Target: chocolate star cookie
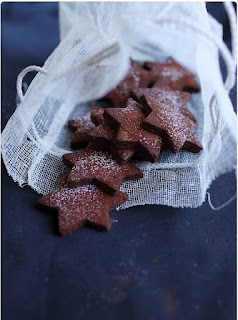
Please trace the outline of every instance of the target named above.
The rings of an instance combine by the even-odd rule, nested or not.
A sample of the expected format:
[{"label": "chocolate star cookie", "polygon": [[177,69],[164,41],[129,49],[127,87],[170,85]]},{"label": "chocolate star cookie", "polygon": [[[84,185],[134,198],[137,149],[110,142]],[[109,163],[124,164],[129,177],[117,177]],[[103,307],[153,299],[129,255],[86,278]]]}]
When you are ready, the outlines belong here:
[{"label": "chocolate star cookie", "polygon": [[81,117],[68,120],[68,124],[71,130],[72,129],[74,131],[78,130],[77,129],[82,127],[86,127],[92,123],[91,118],[91,113],[90,111],[85,114],[85,115]]},{"label": "chocolate star cookie", "polygon": [[143,104],[146,110],[151,110],[151,112],[144,120],[141,124],[143,128],[152,132],[162,137],[163,143],[165,143],[171,151],[175,153],[179,151],[183,146],[193,152],[199,152],[202,148],[201,144],[196,138],[194,133],[194,129],[195,123],[190,119],[182,114],[178,108],[168,101],[164,102],[159,102],[150,95],[144,95]]},{"label": "chocolate star cookie", "polygon": [[135,153],[135,151],[131,149],[126,149],[115,146],[114,141],[102,141],[104,140],[100,138],[99,140],[94,140],[90,141],[86,149],[87,150],[94,150],[110,152],[112,155],[113,159],[117,159],[115,160],[120,164],[122,164],[131,160]]},{"label": "chocolate star cookie", "polygon": [[97,125],[90,133],[90,140],[98,143],[103,146],[107,146],[108,150],[110,150],[111,153],[114,158],[120,163],[128,162],[134,155],[135,153],[136,152],[132,149],[126,149],[117,147],[114,143],[115,133],[113,129],[106,125],[103,115],[105,108],[101,108],[92,112],[91,113],[91,118],[94,124]]},{"label": "chocolate star cookie", "polygon": [[[149,95],[154,98],[158,100],[160,102],[164,102],[168,100],[175,106],[179,108],[180,108],[182,114],[187,117],[196,122],[196,119],[194,115],[186,108],[186,104],[188,101],[190,97],[189,93],[170,89],[171,88],[167,86],[163,86],[165,87],[141,88],[137,89],[131,92],[131,95],[136,101],[141,102],[143,98],[143,95]],[[148,114],[152,111],[150,110],[146,110],[144,111]]]},{"label": "chocolate star cookie", "polygon": [[92,131],[90,135],[92,140],[102,145],[107,146],[111,153],[114,159],[115,158],[121,164],[130,160],[131,160],[135,153],[135,150],[132,148],[121,148],[115,145],[114,142],[116,133],[109,127],[105,124],[100,125],[94,129]]},{"label": "chocolate star cookie", "polygon": [[95,128],[95,124],[91,121],[91,112],[87,112],[85,116],[78,118],[69,120],[68,123],[69,127],[75,132],[71,140],[71,147],[74,149],[85,147],[87,145],[90,138],[90,134],[91,130]]},{"label": "chocolate star cookie", "polygon": [[92,141],[95,141],[99,143],[105,144],[109,145],[107,144],[112,141],[114,136],[114,132],[110,127],[106,125],[105,120],[103,115],[105,110],[104,108],[101,108],[91,113],[91,118],[93,122],[97,127],[96,127],[91,131],[90,136]]},{"label": "chocolate star cookie", "polygon": [[99,108],[95,108],[90,111],[91,116],[91,120],[95,125],[96,126],[97,126],[103,123],[104,121],[104,119],[103,114],[105,109],[100,107]]},{"label": "chocolate star cookie", "polygon": [[133,88],[134,89],[142,87],[147,87],[150,81],[150,72],[149,72],[142,67],[138,65],[130,59],[130,68],[125,78],[119,83],[117,87],[109,92],[104,98],[108,99],[112,102],[113,106],[114,107],[118,108],[122,108],[126,106],[127,99],[129,98],[130,92]]},{"label": "chocolate star cookie", "polygon": [[127,107],[122,109],[120,108],[109,108],[104,111],[104,117],[109,125],[117,131],[116,140],[117,145],[123,148],[135,148],[143,159],[151,162],[155,162],[159,156],[161,148],[162,141],[160,137],[144,129],[139,125],[144,121],[145,117],[144,113],[140,110],[140,106],[137,102],[132,99],[128,99]]},{"label": "chocolate star cookie", "polygon": [[128,162],[134,155],[135,153],[136,152],[132,149],[126,149],[115,146],[114,141],[115,135],[115,131],[106,124],[103,115],[105,109],[103,108],[99,108],[92,111],[91,112],[91,118],[92,122],[97,126],[91,131],[90,136],[90,140],[94,141],[100,144],[100,145],[107,146],[114,158],[120,163]]},{"label": "chocolate star cookie", "polygon": [[68,175],[61,175],[61,185],[59,189],[42,197],[38,201],[38,205],[44,208],[58,211],[58,220],[59,232],[63,235],[70,234],[85,225],[101,230],[109,230],[110,226],[110,220],[109,211],[113,210],[119,205],[126,201],[128,197],[127,194],[119,191],[115,195],[111,196],[102,191],[95,186],[90,185],[82,186],[72,189],[67,186],[67,181]]},{"label": "chocolate star cookie", "polygon": [[199,84],[195,81],[195,75],[171,58],[168,59],[168,60],[162,63],[156,62],[146,62],[144,65],[146,69],[150,70],[152,79],[154,83],[153,87],[161,87],[167,85],[172,89],[185,91],[190,92],[199,92],[200,88]]},{"label": "chocolate star cookie", "polygon": [[101,151],[97,149],[95,150],[91,149],[63,155],[63,162],[68,166],[72,168],[68,178],[68,182],[70,187],[76,187],[82,185],[92,184],[98,187],[104,191],[109,194],[113,194],[118,191],[122,182],[126,180],[130,180],[142,178],[143,174],[141,170],[131,163],[120,164],[115,160],[112,157],[109,153],[103,150]]},{"label": "chocolate star cookie", "polygon": [[196,153],[200,152],[203,148],[200,142],[197,138],[195,134],[196,133],[191,133],[191,135],[187,137],[187,139],[184,145],[183,144],[183,148],[191,152]]}]

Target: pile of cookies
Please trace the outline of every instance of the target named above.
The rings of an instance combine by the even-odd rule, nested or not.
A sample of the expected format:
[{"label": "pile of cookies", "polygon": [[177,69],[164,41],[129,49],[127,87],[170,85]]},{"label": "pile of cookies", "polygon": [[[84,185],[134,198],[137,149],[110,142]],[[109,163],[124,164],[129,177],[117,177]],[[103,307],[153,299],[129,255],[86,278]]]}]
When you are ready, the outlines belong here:
[{"label": "pile of cookies", "polygon": [[120,191],[120,186],[123,181],[143,178],[143,172],[132,163],[131,159],[139,159],[151,162],[157,161],[161,151],[167,149],[174,153],[178,152],[183,148],[191,152],[196,153],[200,151],[202,147],[195,134],[194,130],[196,123],[196,117],[187,109],[186,104],[190,98],[190,93],[200,92],[200,88],[195,79],[194,75],[175,61],[170,58],[163,63],[155,62],[148,62],[140,65],[131,60],[129,70],[126,76],[118,85],[103,98],[111,105],[107,108],[93,107],[84,117],[69,120],[69,126],[74,132],[71,142],[72,148],[81,150],[63,155],[63,163],[71,169],[70,173],[61,175],[59,188],[55,191],[40,198],[38,204],[41,208],[58,211],[59,231],[62,235],[70,234],[84,225],[88,225],[100,230],[110,230],[110,219],[109,212],[127,200],[128,195]]}]

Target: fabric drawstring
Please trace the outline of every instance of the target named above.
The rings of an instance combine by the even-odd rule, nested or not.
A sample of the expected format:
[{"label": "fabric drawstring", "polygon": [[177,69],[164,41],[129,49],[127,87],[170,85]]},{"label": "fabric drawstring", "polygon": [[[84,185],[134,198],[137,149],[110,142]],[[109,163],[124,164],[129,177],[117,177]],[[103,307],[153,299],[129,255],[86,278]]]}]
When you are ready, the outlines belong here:
[{"label": "fabric drawstring", "polygon": [[44,68],[34,65],[27,67],[21,71],[17,78],[16,87],[18,96],[21,103],[23,102],[24,98],[22,87],[23,78],[24,78],[26,74],[33,71],[40,72],[44,74],[47,74],[47,72]]},{"label": "fabric drawstring", "polygon": [[227,13],[230,25],[231,37],[231,41],[232,51],[233,61],[236,66],[237,58],[237,31],[236,18],[236,14],[233,6],[231,2],[225,2],[223,3]]},{"label": "fabric drawstring", "polygon": [[228,200],[224,203],[221,205],[217,207],[214,206],[211,201],[211,196],[209,192],[207,192],[208,203],[211,209],[215,211],[218,211],[226,207],[235,200],[237,195],[235,194]]}]

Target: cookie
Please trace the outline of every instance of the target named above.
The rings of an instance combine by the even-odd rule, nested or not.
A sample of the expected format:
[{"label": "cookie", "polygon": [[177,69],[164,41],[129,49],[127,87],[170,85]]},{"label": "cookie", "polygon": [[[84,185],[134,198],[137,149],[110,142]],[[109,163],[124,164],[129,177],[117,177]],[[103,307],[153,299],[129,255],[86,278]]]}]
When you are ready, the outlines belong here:
[{"label": "cookie", "polygon": [[104,117],[110,127],[114,128],[117,132],[115,141],[119,147],[124,148],[134,148],[144,160],[147,160],[151,162],[155,162],[159,156],[161,148],[162,142],[161,138],[155,134],[143,129],[140,125],[144,121],[145,117],[144,113],[140,110],[140,106],[137,102],[132,99],[128,99],[126,108],[109,108],[104,111]]},{"label": "cookie", "polygon": [[79,128],[84,127],[88,127],[86,126],[91,125],[92,121],[91,120],[91,115],[89,110],[84,116],[68,120],[68,126],[69,126],[71,130],[75,131]]},{"label": "cookie", "polygon": [[[131,97],[135,100],[139,102],[143,99],[143,95],[149,95],[153,97],[159,101],[160,102],[164,102],[168,99],[172,104],[180,109],[182,114],[187,117],[196,122],[196,119],[194,115],[187,109],[186,104],[189,100],[190,98],[190,94],[186,92],[184,92],[177,90],[173,90],[169,88],[171,87],[165,86],[164,87],[142,88],[137,89],[131,92]],[[149,109],[144,111],[148,114],[152,111]]]},{"label": "cookie", "polygon": [[151,81],[154,82],[153,87],[161,87],[167,85],[172,89],[185,91],[190,92],[199,92],[200,88],[199,84],[195,81],[195,75],[175,61],[174,59],[170,58],[168,60],[162,63],[156,62],[147,62],[143,65],[146,69],[150,70],[151,74]]},{"label": "cookie", "polygon": [[114,142],[116,133],[115,132],[115,131],[104,123],[98,126],[90,132],[90,139],[101,144],[108,147],[108,151],[110,151],[114,159],[117,159],[118,162],[121,163],[127,162],[132,159],[132,158],[135,154],[135,150],[133,148],[129,148],[127,149],[116,146]]},{"label": "cookie", "polygon": [[127,99],[129,98],[131,90],[142,87],[147,87],[150,81],[150,72],[149,72],[142,67],[135,63],[134,61],[130,60],[130,68],[125,78],[119,83],[117,87],[109,92],[104,98],[110,100],[113,106],[114,107],[118,108],[122,108],[126,106]]},{"label": "cookie", "polygon": [[100,108],[91,112],[91,118],[93,122],[96,126],[90,133],[90,140],[96,142],[102,146],[106,146],[108,151],[110,151],[114,159],[116,159],[120,164],[128,161],[131,160],[135,153],[136,152],[132,149],[126,149],[115,146],[114,142],[115,132],[113,129],[106,125],[103,115],[105,109],[104,108]]},{"label": "cookie", "polygon": [[105,109],[103,108],[94,108],[94,109],[90,111],[91,120],[95,125],[96,126],[97,126],[103,123],[104,121],[103,113]]},{"label": "cookie", "polygon": [[58,225],[60,234],[64,235],[68,235],[86,225],[99,230],[109,230],[110,226],[110,220],[109,211],[113,210],[128,199],[128,194],[119,191],[112,196],[105,193],[95,186],[90,185],[77,187],[73,189],[68,187],[67,184],[68,175],[61,175],[61,185],[59,189],[42,197],[38,201],[38,205],[43,208],[58,211]]},{"label": "cookie", "polygon": [[194,132],[190,132],[190,135],[187,136],[187,139],[184,145],[183,144],[183,149],[185,149],[193,153],[198,153],[203,149],[202,145],[198,139],[197,138]]},{"label": "cookie", "polygon": [[141,124],[143,128],[160,136],[161,136],[163,141],[170,150],[175,153],[177,152],[184,146],[188,149],[193,152],[199,152],[202,148],[200,142],[196,139],[194,132],[195,123],[190,119],[182,114],[179,109],[175,107],[172,103],[168,101],[164,102],[158,102],[156,99],[149,95],[144,95],[143,105],[147,110],[150,109],[151,113],[147,116]]},{"label": "cookie", "polygon": [[130,180],[142,178],[143,174],[141,170],[131,163],[120,164],[115,160],[112,157],[109,153],[103,150],[102,151],[97,149],[96,150],[90,149],[92,150],[85,150],[73,153],[65,154],[63,156],[63,162],[72,169],[69,175],[68,180],[68,185],[71,187],[76,187],[82,185],[92,184],[98,187],[108,194],[115,194],[119,189],[122,182],[126,180]]},{"label": "cookie", "polygon": [[91,112],[87,112],[85,116],[78,118],[74,119],[70,119],[68,122],[69,127],[75,132],[71,140],[71,147],[74,149],[82,148],[86,146],[87,145],[90,138],[90,134],[91,130],[95,128],[95,124],[92,122],[91,117]]},{"label": "cookie", "polygon": [[94,150],[110,152],[113,158],[114,159],[120,164],[130,161],[133,156],[136,155],[135,151],[131,149],[126,149],[117,147],[113,142],[113,141],[104,142],[104,143],[100,140],[98,141],[90,141],[88,145],[85,150]]}]

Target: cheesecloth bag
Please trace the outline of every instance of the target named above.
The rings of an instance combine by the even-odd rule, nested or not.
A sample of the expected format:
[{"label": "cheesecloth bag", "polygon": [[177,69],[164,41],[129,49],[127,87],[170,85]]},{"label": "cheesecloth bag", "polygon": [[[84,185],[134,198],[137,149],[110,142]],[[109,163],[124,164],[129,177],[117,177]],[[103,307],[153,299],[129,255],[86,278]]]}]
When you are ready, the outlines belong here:
[{"label": "cheesecloth bag", "polygon": [[[41,194],[46,194],[57,187],[59,176],[65,169],[60,156],[70,151],[69,143],[71,135],[67,127],[67,119],[85,114],[95,99],[100,98],[119,83],[126,73],[129,66],[129,56],[138,61],[162,61],[169,55],[195,73],[201,86],[201,93],[192,95],[188,107],[197,117],[196,133],[205,148],[198,155],[183,150],[176,154],[164,150],[156,163],[136,162],[145,174],[143,179],[123,183],[121,190],[129,193],[129,200],[119,208],[148,204],[161,204],[177,207],[199,207],[205,199],[207,188],[216,177],[235,168],[236,162],[236,117],[228,94],[235,81],[236,55],[236,17],[231,3],[225,3],[231,25],[233,52],[232,55],[222,41],[222,26],[206,12],[205,2],[89,2],[60,2],[59,7],[59,20],[61,41],[42,67],[32,66],[28,67],[19,74],[17,81],[17,90],[20,102],[2,133],[2,154],[8,173],[21,187],[28,185]],[[24,96],[22,90],[22,80],[26,73],[31,71],[38,71]],[[227,79],[224,86],[219,65],[219,51],[226,64],[227,70]]]}]

